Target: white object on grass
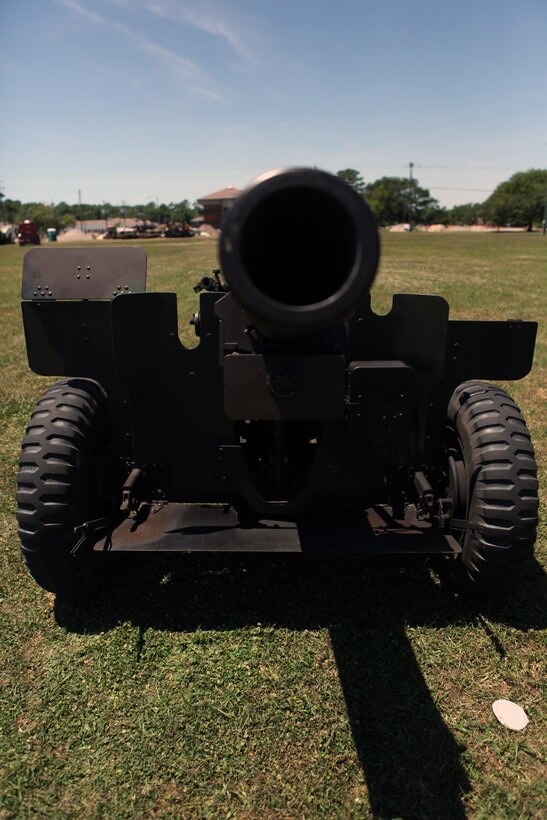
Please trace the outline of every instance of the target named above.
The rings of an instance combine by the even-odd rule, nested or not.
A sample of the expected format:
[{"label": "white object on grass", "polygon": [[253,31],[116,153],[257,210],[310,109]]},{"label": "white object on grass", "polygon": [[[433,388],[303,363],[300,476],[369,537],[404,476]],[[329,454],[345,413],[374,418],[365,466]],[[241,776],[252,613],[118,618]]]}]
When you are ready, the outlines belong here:
[{"label": "white object on grass", "polygon": [[505,699],[495,700],[492,706],[493,712],[500,723],[510,729],[516,731],[521,730],[530,722],[523,708],[517,704]]}]

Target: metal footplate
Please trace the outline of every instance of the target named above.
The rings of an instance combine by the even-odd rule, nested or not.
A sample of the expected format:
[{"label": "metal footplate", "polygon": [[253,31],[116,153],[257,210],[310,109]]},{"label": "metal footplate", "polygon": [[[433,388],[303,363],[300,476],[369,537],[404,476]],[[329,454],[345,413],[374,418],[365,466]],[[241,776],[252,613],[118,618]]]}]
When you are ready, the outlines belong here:
[{"label": "metal footplate", "polygon": [[97,551],[188,552],[192,551],[243,552],[376,553],[458,554],[460,545],[452,536],[438,528],[416,519],[414,510],[410,509],[404,521],[397,521],[391,517],[388,507],[376,507],[365,511],[339,510],[329,516],[322,514],[299,516],[293,519],[271,517],[253,518],[241,517],[232,506],[169,504],[159,509],[146,512],[134,518],[127,518],[105,537],[101,537],[93,547]]}]

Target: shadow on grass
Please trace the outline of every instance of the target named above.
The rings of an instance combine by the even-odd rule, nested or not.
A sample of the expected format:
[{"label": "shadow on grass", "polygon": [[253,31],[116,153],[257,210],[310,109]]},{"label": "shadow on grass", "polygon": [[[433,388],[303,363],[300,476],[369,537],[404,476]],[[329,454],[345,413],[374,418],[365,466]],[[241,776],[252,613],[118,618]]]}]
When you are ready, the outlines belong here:
[{"label": "shadow on grass", "polygon": [[96,598],[88,605],[57,599],[55,612],[58,623],[68,630],[83,633],[103,631],[128,621],[139,627],[145,642],[147,629],[181,631],[202,629],[229,630],[258,624],[271,624],[296,630],[328,628],[342,686],[355,745],[367,783],[371,808],[375,816],[465,817],[463,798],[471,787],[459,758],[462,751],[446,726],[432,698],[406,633],[406,627],[420,625],[438,627],[460,624],[476,624],[485,630],[499,653],[504,650],[487,621],[503,622],[523,630],[545,626],[546,575],[537,563],[519,588],[502,605],[489,602],[481,606],[459,599],[435,583],[425,563],[416,558],[371,558],[298,555],[281,556],[192,554],[185,556],[127,556],[120,585]]}]

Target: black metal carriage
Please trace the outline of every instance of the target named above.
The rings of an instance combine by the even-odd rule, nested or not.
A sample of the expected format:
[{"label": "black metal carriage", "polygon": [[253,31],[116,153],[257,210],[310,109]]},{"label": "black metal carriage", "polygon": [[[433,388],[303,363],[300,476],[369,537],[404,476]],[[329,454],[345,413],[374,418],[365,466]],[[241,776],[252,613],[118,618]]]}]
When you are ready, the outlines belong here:
[{"label": "black metal carriage", "polygon": [[24,559],[37,582],[50,591],[76,593],[87,590],[112,570],[111,553],[122,551],[230,551],[415,552],[445,555],[461,585],[487,593],[502,590],[515,578],[532,553],[537,522],[537,479],[531,439],[518,407],[504,391],[481,380],[521,379],[531,368],[537,324],[529,321],[450,321],[448,303],[440,296],[396,294],[387,316],[372,312],[369,293],[379,258],[378,234],[368,206],[345,182],[318,170],[292,169],[263,175],[239,197],[224,223],[220,244],[221,271],[200,281],[200,310],[192,319],[200,344],[190,350],[179,340],[175,293],[145,293],[146,256],[139,248],[34,249],[24,257],[22,305],[29,364],[37,374],[64,377],[38,400],[23,441],[18,479],[17,516]]}]

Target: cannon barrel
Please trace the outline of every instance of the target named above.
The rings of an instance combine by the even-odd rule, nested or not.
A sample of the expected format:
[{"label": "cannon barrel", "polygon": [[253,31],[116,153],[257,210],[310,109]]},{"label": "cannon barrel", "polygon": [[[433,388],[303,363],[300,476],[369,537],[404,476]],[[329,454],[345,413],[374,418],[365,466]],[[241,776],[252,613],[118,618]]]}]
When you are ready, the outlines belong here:
[{"label": "cannon barrel", "polygon": [[220,263],[228,285],[259,331],[270,338],[307,335],[351,317],[358,301],[370,288],[375,276],[379,257],[379,240],[374,218],[367,204],[346,182],[324,171],[304,168],[274,170],[257,178],[239,195],[224,222],[220,243]]}]

